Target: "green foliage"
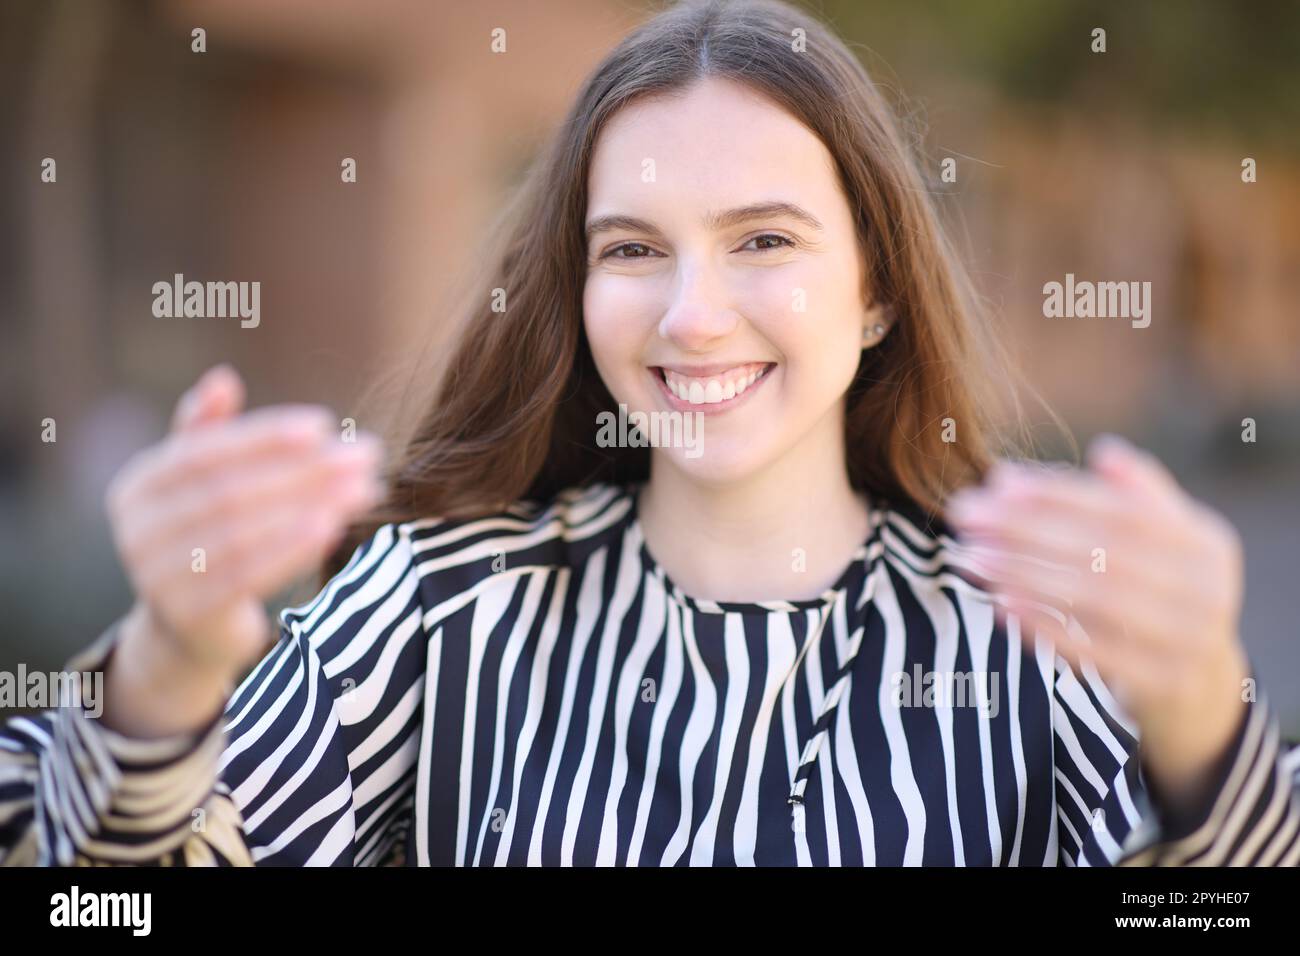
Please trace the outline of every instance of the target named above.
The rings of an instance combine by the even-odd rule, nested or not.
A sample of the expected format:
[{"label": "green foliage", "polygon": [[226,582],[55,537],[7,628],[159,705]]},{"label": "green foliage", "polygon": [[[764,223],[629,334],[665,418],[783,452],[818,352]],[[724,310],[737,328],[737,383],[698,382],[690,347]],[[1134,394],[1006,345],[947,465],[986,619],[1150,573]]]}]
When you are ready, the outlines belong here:
[{"label": "green foliage", "polygon": [[[959,84],[982,83],[1016,100],[1041,103],[1099,102],[1157,123],[1187,127],[1200,134],[1217,125],[1230,135],[1251,134],[1294,144],[1300,137],[1295,111],[1300,100],[1300,3],[1293,0],[1126,0],[871,0],[821,0],[813,4],[864,52],[875,52],[901,77],[928,76]],[[1091,52],[1093,28],[1105,28],[1107,53]]]}]

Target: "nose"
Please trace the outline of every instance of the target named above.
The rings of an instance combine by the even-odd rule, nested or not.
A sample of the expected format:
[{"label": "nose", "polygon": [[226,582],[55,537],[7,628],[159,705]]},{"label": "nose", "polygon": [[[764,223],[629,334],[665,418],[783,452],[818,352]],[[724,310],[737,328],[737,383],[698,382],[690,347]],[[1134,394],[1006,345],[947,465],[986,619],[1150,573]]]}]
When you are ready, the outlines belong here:
[{"label": "nose", "polygon": [[710,345],[732,333],[739,323],[739,314],[730,307],[728,295],[719,278],[708,268],[696,267],[683,273],[675,298],[662,318],[658,328],[659,334],[684,352],[707,351]]}]

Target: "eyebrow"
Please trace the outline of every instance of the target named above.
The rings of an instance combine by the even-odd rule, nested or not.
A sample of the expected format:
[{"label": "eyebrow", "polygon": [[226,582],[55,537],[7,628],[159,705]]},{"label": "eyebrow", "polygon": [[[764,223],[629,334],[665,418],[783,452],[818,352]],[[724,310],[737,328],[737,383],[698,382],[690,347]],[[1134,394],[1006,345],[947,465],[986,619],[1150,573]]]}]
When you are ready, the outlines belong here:
[{"label": "eyebrow", "polygon": [[[757,219],[783,217],[794,219],[815,230],[821,231],[823,227],[816,217],[798,205],[783,201],[765,201],[731,209],[706,213],[703,219],[704,225],[716,231]],[[636,217],[619,214],[599,216],[586,225],[586,237],[588,241],[595,235],[604,231],[622,229],[659,235],[661,231],[650,222]]]}]

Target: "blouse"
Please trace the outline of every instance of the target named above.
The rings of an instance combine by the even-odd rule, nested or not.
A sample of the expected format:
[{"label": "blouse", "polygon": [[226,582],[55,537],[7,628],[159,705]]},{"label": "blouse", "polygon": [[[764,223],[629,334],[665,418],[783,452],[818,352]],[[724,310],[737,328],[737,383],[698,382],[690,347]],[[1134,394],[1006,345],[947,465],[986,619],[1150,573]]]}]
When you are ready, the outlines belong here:
[{"label": "blouse", "polygon": [[[223,712],[197,733],[138,740],[106,727],[75,701],[0,725],[0,862],[15,864],[362,865],[1296,865],[1300,860],[1300,760],[1282,740],[1265,693],[1251,698],[1203,806],[1176,815],[1155,797],[1145,781],[1136,727],[1091,666],[1073,667],[1012,616],[997,624],[993,596],[971,582],[972,560],[941,519],[925,516],[911,501],[872,500],[868,536],[834,585],[810,601],[715,602],[685,595],[648,551],[637,515],[638,487],[596,484],[476,519],[425,519],[381,526],[310,602],[280,612],[278,642],[238,685]],[[117,645],[116,626],[68,664],[69,671],[103,670]]]}]

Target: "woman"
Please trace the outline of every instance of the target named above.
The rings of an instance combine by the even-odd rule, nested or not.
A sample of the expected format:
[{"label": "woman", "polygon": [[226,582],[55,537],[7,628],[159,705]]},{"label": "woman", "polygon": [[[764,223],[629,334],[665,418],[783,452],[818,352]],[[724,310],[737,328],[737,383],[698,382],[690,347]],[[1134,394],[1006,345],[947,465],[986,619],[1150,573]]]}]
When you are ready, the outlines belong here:
[{"label": "woman", "polygon": [[[986,350],[972,296],[887,107],[846,46],[804,12],[778,3],[707,3],[671,8],[635,32],[597,68],[512,208],[493,280],[380,502],[375,442],[340,443],[322,411],[290,407],[242,415],[242,384],[227,367],[209,372],[179,404],[172,437],[127,465],[108,494],[114,534],[139,599],[130,614],[69,668],[107,668],[107,705],[101,722],[72,705],[6,726],[0,744],[0,832],[7,862],[229,864],[916,864],[1297,863],[1300,810],[1277,734],[1236,632],[1242,585],[1238,543],[1226,523],[1186,497],[1157,461],[1114,440],[1093,447],[1086,471],[996,466]],[[261,601],[334,544],[320,594],[285,612],[269,652]],[[598,441],[598,421],[613,410],[669,423],[668,441]]]}]

